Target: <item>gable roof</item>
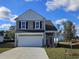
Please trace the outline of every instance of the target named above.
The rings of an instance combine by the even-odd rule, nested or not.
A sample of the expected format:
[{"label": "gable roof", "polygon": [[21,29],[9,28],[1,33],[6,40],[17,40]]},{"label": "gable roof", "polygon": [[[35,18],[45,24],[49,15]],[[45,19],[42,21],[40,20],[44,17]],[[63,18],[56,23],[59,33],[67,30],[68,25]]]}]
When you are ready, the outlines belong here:
[{"label": "gable roof", "polygon": [[36,12],[31,9],[28,10],[16,18],[15,20],[45,20],[46,30],[52,30],[57,31],[57,29],[54,25],[50,20],[47,20],[42,16]]},{"label": "gable roof", "polygon": [[57,29],[53,23],[49,20],[47,20],[45,21],[46,25],[45,23],[46,29],[48,31],[50,30],[57,31]]},{"label": "gable roof", "polygon": [[45,18],[36,12],[31,9],[28,10],[22,14],[17,18],[15,19],[18,20],[44,20]]}]

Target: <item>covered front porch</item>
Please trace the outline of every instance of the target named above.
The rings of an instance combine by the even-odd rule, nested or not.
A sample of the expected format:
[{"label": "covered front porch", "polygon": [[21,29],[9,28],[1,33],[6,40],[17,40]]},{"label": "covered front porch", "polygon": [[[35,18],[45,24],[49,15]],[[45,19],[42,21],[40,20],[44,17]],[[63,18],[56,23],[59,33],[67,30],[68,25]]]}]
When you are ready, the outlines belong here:
[{"label": "covered front porch", "polygon": [[47,31],[45,32],[46,38],[46,47],[56,47],[58,42],[55,41],[58,41],[57,38],[57,32],[55,31]]}]

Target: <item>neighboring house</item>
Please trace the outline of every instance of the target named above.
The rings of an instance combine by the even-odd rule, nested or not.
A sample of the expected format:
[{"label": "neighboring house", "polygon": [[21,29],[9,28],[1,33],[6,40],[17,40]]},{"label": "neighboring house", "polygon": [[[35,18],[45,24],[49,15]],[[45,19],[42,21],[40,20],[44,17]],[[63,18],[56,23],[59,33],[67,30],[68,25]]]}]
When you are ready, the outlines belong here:
[{"label": "neighboring house", "polygon": [[4,40],[4,31],[0,31],[0,42],[3,42]]},{"label": "neighboring house", "polygon": [[15,26],[12,26],[8,29],[11,31],[15,31]]},{"label": "neighboring house", "polygon": [[64,39],[64,26],[59,24],[56,24],[56,25],[58,32],[56,36],[57,36],[58,41],[63,41]]},{"label": "neighboring house", "polygon": [[58,41],[63,41],[65,39],[64,36],[64,30],[60,30],[60,32],[58,34]]},{"label": "neighboring house", "polygon": [[45,18],[34,11],[30,9],[29,10],[25,12],[14,20],[16,20],[16,27],[15,42],[15,46],[22,46],[20,47],[24,46],[22,47],[27,46],[41,46],[39,47],[44,46],[51,46],[51,48],[54,44],[54,41],[55,37],[53,36],[57,36],[55,34],[57,33],[57,29],[56,28],[52,23],[50,20],[46,20]]},{"label": "neighboring house", "polygon": [[77,26],[75,26],[76,33],[76,37],[77,35],[79,38],[79,25]]},{"label": "neighboring house", "polygon": [[4,38],[1,34],[0,36],[0,42],[3,42],[4,40]]}]

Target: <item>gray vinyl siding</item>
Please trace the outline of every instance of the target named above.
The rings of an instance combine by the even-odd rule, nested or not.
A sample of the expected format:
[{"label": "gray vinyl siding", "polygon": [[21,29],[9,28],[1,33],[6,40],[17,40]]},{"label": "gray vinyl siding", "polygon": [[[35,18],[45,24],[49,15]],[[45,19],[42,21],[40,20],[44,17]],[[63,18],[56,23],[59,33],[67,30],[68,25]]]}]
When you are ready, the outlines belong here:
[{"label": "gray vinyl siding", "polygon": [[22,14],[18,17],[18,20],[44,20],[44,17],[39,14],[36,12],[32,10],[28,10]]},{"label": "gray vinyl siding", "polygon": [[16,21],[16,30],[19,30],[19,21]]},{"label": "gray vinyl siding", "polygon": [[[37,29],[33,28],[33,22],[36,22],[32,20],[26,22],[28,22],[28,28],[25,30],[35,30]],[[16,21],[16,29],[17,31],[21,30],[19,27],[19,21]],[[42,25],[41,24],[42,28],[38,30],[44,30],[44,21],[41,21]]]},{"label": "gray vinyl siding", "polygon": [[28,30],[33,30],[33,21],[28,21]]}]

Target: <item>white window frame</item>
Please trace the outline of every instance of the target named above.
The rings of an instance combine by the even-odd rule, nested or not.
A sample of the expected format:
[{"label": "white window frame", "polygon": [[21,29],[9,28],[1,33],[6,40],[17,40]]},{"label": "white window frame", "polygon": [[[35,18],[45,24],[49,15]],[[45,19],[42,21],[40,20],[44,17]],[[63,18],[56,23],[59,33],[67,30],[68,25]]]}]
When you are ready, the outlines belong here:
[{"label": "white window frame", "polygon": [[[35,25],[35,29],[41,29],[40,28],[40,21],[35,21]],[[36,28],[37,26],[37,24],[36,23],[39,22],[39,26],[38,24],[39,27],[37,28]]]},{"label": "white window frame", "polygon": [[[21,29],[26,29],[26,21],[21,21]],[[25,22],[25,28],[22,27],[22,22]]]}]

